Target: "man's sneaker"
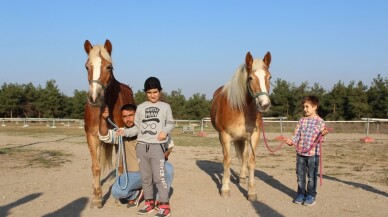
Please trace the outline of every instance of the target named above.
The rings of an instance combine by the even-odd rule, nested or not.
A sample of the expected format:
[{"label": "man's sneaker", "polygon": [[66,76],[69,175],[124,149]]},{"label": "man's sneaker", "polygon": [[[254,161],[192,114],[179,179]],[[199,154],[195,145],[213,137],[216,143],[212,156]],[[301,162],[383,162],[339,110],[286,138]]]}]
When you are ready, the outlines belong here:
[{"label": "man's sneaker", "polygon": [[140,189],[138,194],[136,198],[133,200],[129,200],[127,203],[127,208],[131,208],[138,207],[144,194],[143,193],[143,189]]},{"label": "man's sneaker", "polygon": [[146,199],[148,200],[145,200],[145,205],[139,210],[138,210],[137,214],[142,215],[149,213],[153,211],[154,211],[155,207],[155,203],[154,200],[150,199]]},{"label": "man's sneaker", "polygon": [[315,204],[315,197],[308,195],[305,200],[303,204],[303,205],[307,206],[311,206]]},{"label": "man's sneaker", "polygon": [[302,204],[304,202],[305,198],[306,197],[302,194],[298,194],[297,196],[293,201],[293,203],[300,204]]},{"label": "man's sneaker", "polygon": [[159,210],[157,214],[156,213],[155,217],[166,217],[170,216],[171,212],[170,211],[170,207],[168,202],[160,202],[159,205]]}]

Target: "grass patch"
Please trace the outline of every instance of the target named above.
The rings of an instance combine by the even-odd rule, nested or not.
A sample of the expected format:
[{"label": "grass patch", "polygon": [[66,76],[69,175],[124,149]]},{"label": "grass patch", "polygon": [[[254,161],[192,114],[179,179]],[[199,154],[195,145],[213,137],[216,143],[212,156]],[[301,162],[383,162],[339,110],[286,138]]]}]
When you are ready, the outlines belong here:
[{"label": "grass patch", "polygon": [[67,162],[72,162],[66,158],[73,155],[56,150],[42,150],[44,151],[39,151],[36,156],[29,160],[29,165],[33,167],[42,167],[47,168],[58,167]]},{"label": "grass patch", "polygon": [[32,149],[10,148],[0,148],[0,154],[3,160],[7,162],[15,162],[14,167],[23,167],[27,166],[32,167],[37,167],[50,168],[62,166],[65,162],[70,162],[69,157],[73,155],[62,151],[56,150],[40,150]]}]

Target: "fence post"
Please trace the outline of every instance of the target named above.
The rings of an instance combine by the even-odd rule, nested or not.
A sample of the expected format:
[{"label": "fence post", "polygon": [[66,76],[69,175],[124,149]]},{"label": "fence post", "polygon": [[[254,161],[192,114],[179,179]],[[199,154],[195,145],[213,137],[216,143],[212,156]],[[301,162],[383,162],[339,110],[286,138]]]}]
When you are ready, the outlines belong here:
[{"label": "fence post", "polygon": [[53,126],[52,124],[51,128],[56,128],[55,123],[55,118],[53,118]]},{"label": "fence post", "polygon": [[276,137],[275,136],[275,140],[283,141],[287,138],[283,136],[283,119],[287,119],[284,117],[279,117],[280,127],[280,135]]},{"label": "fence post", "polygon": [[366,118],[366,137],[361,138],[360,141],[366,143],[374,142],[374,139],[370,137],[369,136],[369,129],[370,123],[369,125],[370,121],[370,118]]}]

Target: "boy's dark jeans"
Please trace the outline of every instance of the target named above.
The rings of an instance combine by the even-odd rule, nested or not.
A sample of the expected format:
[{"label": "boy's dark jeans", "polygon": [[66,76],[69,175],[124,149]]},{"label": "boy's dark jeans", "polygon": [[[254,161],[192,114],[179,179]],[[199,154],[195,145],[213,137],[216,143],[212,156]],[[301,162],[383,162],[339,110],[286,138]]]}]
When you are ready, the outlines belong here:
[{"label": "boy's dark jeans", "polygon": [[[298,188],[298,194],[301,194],[306,196],[309,195],[315,197],[316,197],[317,191],[316,193],[317,181],[317,176],[319,164],[319,155],[311,156],[302,156],[297,154],[296,161],[296,168]],[[306,189],[306,172],[308,181],[307,186],[307,192]]]}]

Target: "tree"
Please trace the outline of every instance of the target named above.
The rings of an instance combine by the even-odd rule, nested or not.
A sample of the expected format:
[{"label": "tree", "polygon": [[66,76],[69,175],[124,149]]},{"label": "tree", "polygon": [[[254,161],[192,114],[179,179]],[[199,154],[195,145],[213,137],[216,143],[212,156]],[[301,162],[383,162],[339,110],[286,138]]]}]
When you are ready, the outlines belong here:
[{"label": "tree", "polygon": [[345,119],[348,120],[360,119],[364,117],[369,117],[370,115],[366,92],[367,87],[363,84],[360,80],[356,86],[353,80],[347,88],[347,93],[345,99],[344,105],[345,113],[344,111],[345,117]]},{"label": "tree", "polygon": [[84,115],[84,110],[87,97],[87,93],[88,92],[84,91],[75,90],[73,93],[73,97],[68,98],[69,106],[70,104],[70,108],[68,111],[67,109],[65,110],[70,118],[81,119],[83,119]]},{"label": "tree", "polygon": [[46,85],[44,89],[43,89],[39,87],[38,89],[39,95],[39,99],[37,103],[37,106],[44,118],[45,117],[63,117],[64,115],[63,111],[64,99],[64,94],[60,93],[55,80],[50,80],[46,82]]},{"label": "tree", "polygon": [[211,102],[207,100],[206,99],[206,95],[204,94],[196,93],[191,97],[190,97],[185,106],[185,110],[184,115],[185,113],[184,119],[195,120],[200,120],[205,117],[209,117]]},{"label": "tree", "polygon": [[377,118],[387,118],[388,116],[388,79],[386,78],[384,79],[379,73],[377,77],[378,78],[374,78],[372,83],[371,86],[367,92],[368,98],[368,103],[370,107],[372,115],[372,117]]},{"label": "tree", "polygon": [[343,82],[339,81],[337,84],[336,83],[330,92],[329,92],[327,97],[324,103],[326,108],[330,108],[330,111],[326,118],[329,120],[344,120],[345,111],[343,106],[345,101],[347,92]]},{"label": "tree", "polygon": [[136,104],[139,104],[146,101],[147,99],[146,93],[144,91],[138,90],[134,95],[134,97]]},{"label": "tree", "polygon": [[9,83],[11,84],[4,83],[1,88],[0,97],[0,112],[2,116],[15,117],[19,117],[19,115],[23,115],[24,114],[22,105],[23,99],[23,90],[21,86],[22,85],[15,84]]},{"label": "tree", "polygon": [[23,110],[25,113],[27,117],[37,117],[40,115],[36,112],[36,108],[35,102],[36,102],[38,98],[38,94],[37,90],[34,85],[31,82],[27,84],[22,86],[23,90],[23,97],[22,104]]},{"label": "tree", "polygon": [[178,91],[174,90],[170,92],[172,93],[168,96],[168,100],[167,100],[171,107],[174,119],[183,119],[185,111],[185,107],[186,101],[185,97],[182,93],[182,90],[180,89],[176,90]]},{"label": "tree", "polygon": [[270,97],[272,105],[269,114],[270,116],[279,117],[286,116],[284,117],[289,117],[290,113],[290,103],[291,103],[293,99],[291,91],[292,87],[293,88],[292,84],[291,84],[286,81],[281,79],[277,79],[275,83],[276,83],[276,85],[273,89],[272,94],[271,92]]}]

